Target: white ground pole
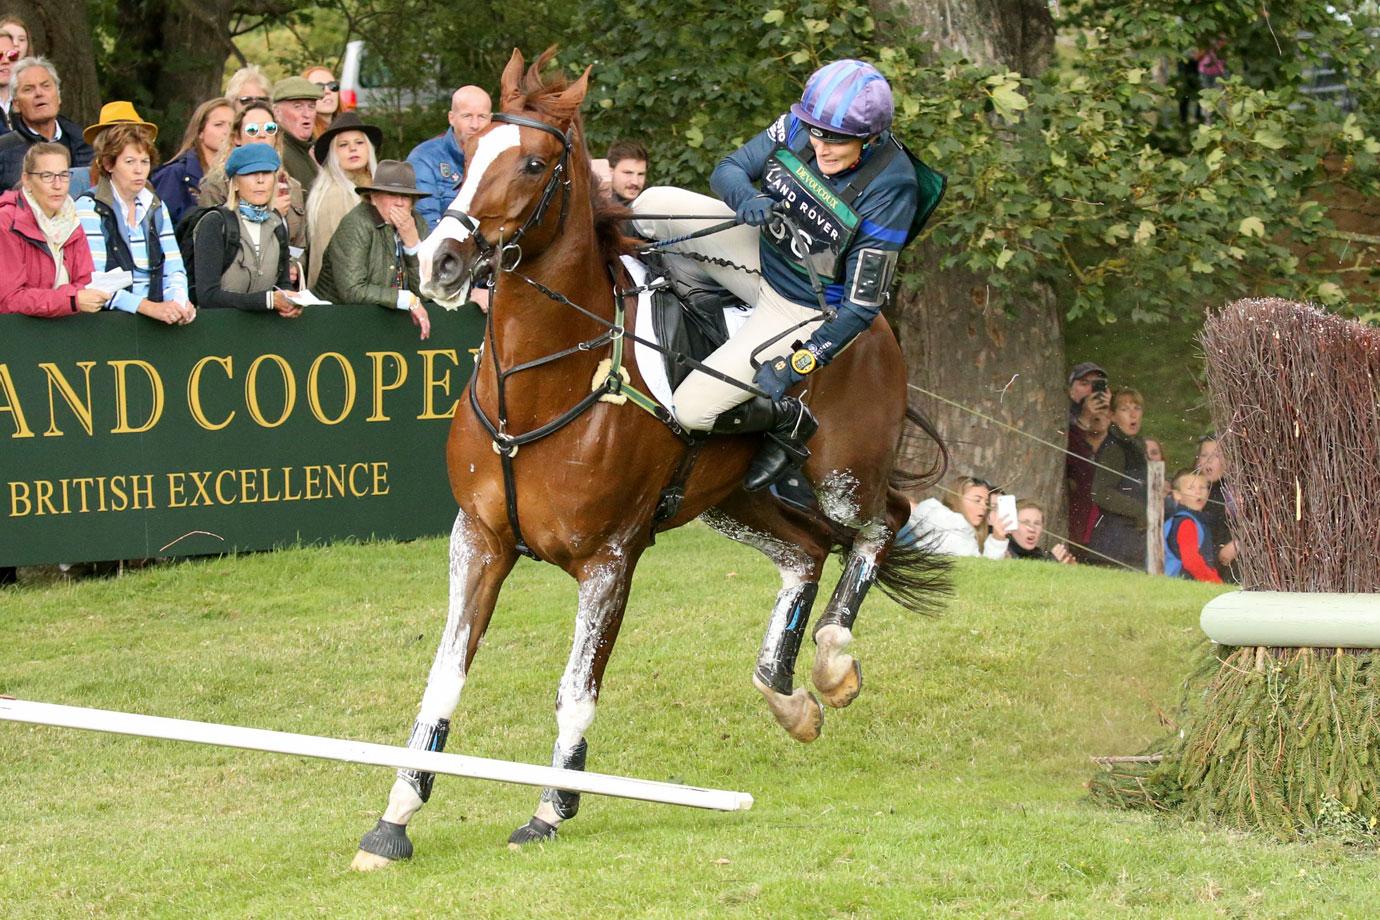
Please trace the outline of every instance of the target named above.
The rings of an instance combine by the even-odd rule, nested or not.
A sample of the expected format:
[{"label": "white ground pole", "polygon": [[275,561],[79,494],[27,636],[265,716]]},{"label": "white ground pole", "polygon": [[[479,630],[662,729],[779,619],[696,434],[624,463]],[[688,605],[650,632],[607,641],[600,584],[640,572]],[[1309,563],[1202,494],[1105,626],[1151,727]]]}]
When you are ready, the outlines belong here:
[{"label": "white ground pole", "polygon": [[450,775],[722,811],[735,811],[751,809],[753,797],[749,794],[499,760],[349,740],[64,705],[0,698],[0,720],[182,741]]}]

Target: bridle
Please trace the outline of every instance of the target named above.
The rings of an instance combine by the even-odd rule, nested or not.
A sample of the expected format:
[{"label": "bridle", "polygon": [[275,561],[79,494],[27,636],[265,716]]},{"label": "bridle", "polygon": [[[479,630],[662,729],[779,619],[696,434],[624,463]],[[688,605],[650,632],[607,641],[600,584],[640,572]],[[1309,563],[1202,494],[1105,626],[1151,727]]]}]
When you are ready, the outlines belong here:
[{"label": "bridle", "polygon": [[[571,129],[564,131],[542,121],[517,114],[494,113],[492,121],[540,130],[557,138],[562,144],[561,154],[551,172],[535,207],[526,220],[512,237],[505,240],[500,236],[496,244],[484,236],[477,221],[471,215],[451,205],[442,215],[442,219],[450,216],[469,232],[483,258],[476,261],[476,267],[486,261],[493,262],[494,273],[514,270],[521,260],[520,242],[525,234],[543,221],[558,191],[563,191],[556,235],[562,233],[567,215],[571,191],[571,181],[568,174],[568,162],[572,150]],[[505,259],[512,259],[512,265],[504,265]]]}]

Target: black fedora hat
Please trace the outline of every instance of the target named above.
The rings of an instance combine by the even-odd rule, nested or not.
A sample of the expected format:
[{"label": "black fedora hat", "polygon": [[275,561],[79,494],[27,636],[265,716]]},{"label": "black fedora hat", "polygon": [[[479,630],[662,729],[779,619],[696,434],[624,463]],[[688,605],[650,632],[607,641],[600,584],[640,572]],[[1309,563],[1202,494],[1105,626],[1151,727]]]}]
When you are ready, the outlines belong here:
[{"label": "black fedora hat", "polygon": [[318,163],[324,164],[331,143],[338,134],[348,131],[360,131],[367,136],[377,151],[382,142],[383,132],[379,127],[364,123],[354,111],[348,111],[337,116],[315,141],[313,147],[313,155]]},{"label": "black fedora hat", "polygon": [[383,160],[378,162],[372,181],[366,185],[357,186],[356,191],[360,193],[376,192],[420,198],[428,197],[428,193],[417,190],[415,171],[412,165],[405,161]]}]

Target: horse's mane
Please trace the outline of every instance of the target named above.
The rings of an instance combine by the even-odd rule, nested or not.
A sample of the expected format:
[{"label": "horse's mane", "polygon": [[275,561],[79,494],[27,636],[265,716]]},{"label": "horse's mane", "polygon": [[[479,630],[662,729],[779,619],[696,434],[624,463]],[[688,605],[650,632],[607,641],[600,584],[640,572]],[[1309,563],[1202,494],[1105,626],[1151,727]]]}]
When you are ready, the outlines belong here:
[{"label": "horse's mane", "polygon": [[560,71],[547,74],[542,72],[555,55],[557,48],[553,45],[545,50],[527,69],[516,86],[517,96],[505,99],[503,110],[532,116],[548,121],[572,124],[572,152],[571,165],[583,171],[590,194],[597,245],[604,262],[614,263],[621,254],[633,252],[638,243],[624,236],[621,229],[624,222],[632,218],[632,212],[601,192],[593,175],[579,103],[564,97],[572,82]]}]

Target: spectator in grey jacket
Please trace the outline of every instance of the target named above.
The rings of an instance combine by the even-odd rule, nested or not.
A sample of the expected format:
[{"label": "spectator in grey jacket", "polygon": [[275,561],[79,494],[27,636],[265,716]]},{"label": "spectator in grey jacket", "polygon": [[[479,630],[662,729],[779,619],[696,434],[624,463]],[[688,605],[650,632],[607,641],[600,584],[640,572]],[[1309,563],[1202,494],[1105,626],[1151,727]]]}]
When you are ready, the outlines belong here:
[{"label": "spectator in grey jacket", "polygon": [[1147,490],[1147,462],[1144,443],[1139,436],[1143,415],[1143,397],[1134,389],[1120,389],[1112,396],[1112,423],[1107,437],[1097,452],[1093,480],[1093,500],[1102,512],[1093,530],[1089,546],[1102,556],[1093,556],[1087,561],[1106,564],[1108,557],[1143,572],[1146,564]]}]

